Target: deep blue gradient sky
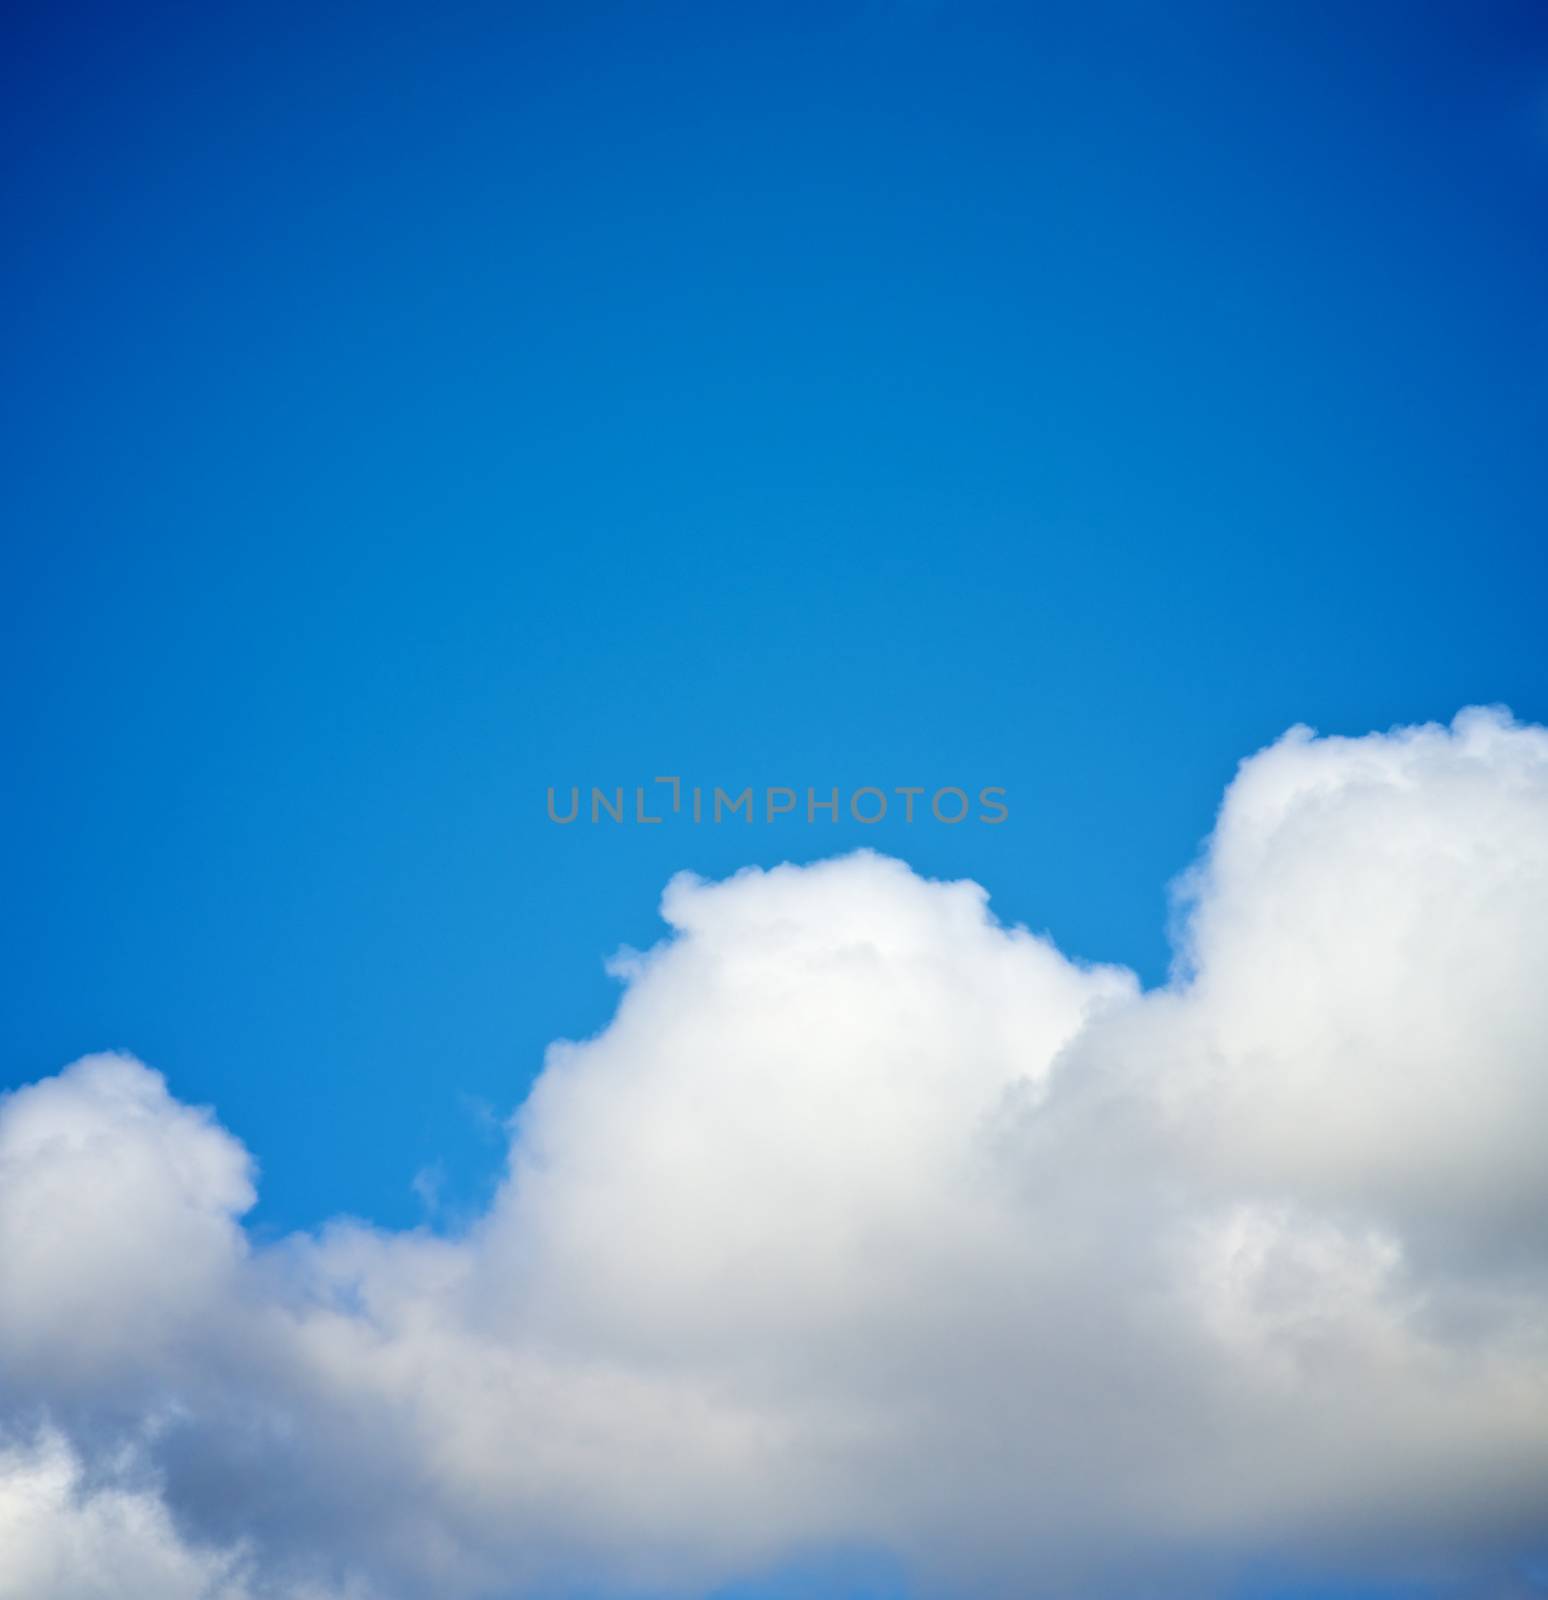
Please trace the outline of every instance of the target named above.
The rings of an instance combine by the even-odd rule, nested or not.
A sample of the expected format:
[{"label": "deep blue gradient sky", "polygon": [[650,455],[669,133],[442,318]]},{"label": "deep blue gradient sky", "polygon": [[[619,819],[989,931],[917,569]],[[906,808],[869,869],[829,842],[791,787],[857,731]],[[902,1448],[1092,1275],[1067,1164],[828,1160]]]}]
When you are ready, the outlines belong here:
[{"label": "deep blue gradient sky", "polygon": [[[875,844],[935,874],[978,878],[1002,917],[1050,931],[1065,949],[1165,976],[1166,881],[1189,862],[1236,761],[1296,721],[1353,733],[1493,700],[1548,718],[1544,607],[1548,16],[1538,5],[587,4],[42,8],[12,18],[0,97],[5,134],[3,1013],[0,1083],[28,1081],[93,1048],[131,1048],[220,1115],[263,1161],[261,1227],[278,1231],[345,1210],[397,1225],[422,1216],[414,1174],[440,1164],[445,1222],[479,1202],[501,1157],[489,1123],[519,1101],[549,1039],[598,1028],[614,999],[603,956],[660,937],[655,902],[667,877]],[[545,785],[637,783],[668,771],[705,784],[1005,784],[1006,826],[553,827]]]}]

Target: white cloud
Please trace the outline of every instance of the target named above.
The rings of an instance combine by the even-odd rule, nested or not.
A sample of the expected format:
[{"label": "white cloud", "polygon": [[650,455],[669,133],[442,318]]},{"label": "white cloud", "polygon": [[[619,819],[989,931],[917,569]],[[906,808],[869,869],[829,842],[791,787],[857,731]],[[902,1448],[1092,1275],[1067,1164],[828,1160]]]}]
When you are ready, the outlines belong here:
[{"label": "white cloud", "polygon": [[[1456,1577],[1471,1594],[1503,1593],[1513,1567],[1548,1543],[1548,1069],[1548,732],[1475,711],[1453,724],[1343,741],[1296,731],[1243,765],[1187,892],[1178,976],[1148,995],[1124,971],[1071,964],[1046,942],[994,923],[975,885],[930,883],[875,855],[668,886],[669,941],[620,965],[627,987],[612,1025],[589,1042],[559,1045],[513,1124],[509,1175],[489,1213],[456,1239],[343,1225],[255,1251],[238,1223],[252,1197],[250,1164],[236,1141],[129,1058],[93,1057],[0,1103],[0,1414],[56,1429],[25,1481],[67,1482],[52,1500],[12,1490],[48,1530],[64,1514],[129,1526],[208,1586],[230,1565],[257,1595],[352,1583],[394,1600],[504,1595],[580,1582],[690,1590],[831,1544],[883,1547],[949,1593],[1224,1592],[1241,1561]],[[179,1593],[176,1582],[94,1590],[38,1577],[29,1595]],[[141,1487],[82,1496],[78,1484],[128,1461]]]},{"label": "white cloud", "polygon": [[0,1600],[117,1600],[126,1595],[154,1596],[156,1600],[250,1600],[239,1554],[193,1551],[180,1540],[155,1490],[107,1482],[88,1487],[78,1458],[59,1434],[48,1430],[32,1441],[0,1449]]}]

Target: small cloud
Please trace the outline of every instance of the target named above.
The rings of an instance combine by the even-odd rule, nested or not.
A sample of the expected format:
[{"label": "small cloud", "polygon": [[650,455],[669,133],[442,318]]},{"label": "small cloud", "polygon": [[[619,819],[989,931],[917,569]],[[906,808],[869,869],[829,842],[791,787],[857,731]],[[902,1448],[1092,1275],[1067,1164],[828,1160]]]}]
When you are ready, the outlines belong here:
[{"label": "small cloud", "polygon": [[443,1163],[438,1161],[421,1168],[411,1181],[411,1190],[419,1201],[428,1218],[434,1219],[439,1213],[446,1179]]}]

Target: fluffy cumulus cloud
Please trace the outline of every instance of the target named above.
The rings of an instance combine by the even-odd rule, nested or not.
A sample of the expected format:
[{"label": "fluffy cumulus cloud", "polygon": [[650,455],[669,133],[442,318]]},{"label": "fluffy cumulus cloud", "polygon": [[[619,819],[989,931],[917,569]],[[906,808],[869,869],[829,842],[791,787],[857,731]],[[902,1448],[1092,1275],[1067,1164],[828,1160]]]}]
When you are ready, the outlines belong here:
[{"label": "fluffy cumulus cloud", "polygon": [[87,1488],[80,1463],[61,1436],[46,1432],[28,1445],[0,1450],[0,1594],[17,1597],[55,1596],[55,1600],[113,1600],[133,1593],[165,1600],[245,1600],[237,1556],[227,1552],[193,1552],[179,1540],[163,1502],[153,1488],[106,1482]]},{"label": "fluffy cumulus cloud", "polygon": [[1548,1531],[1548,732],[1477,710],[1454,722],[1346,741],[1295,731],[1243,764],[1181,897],[1174,978],[1146,993],[1125,970],[1072,963],[1046,940],[996,923],[978,886],[930,881],[873,854],[667,888],[668,940],[618,964],[626,988],[611,1026],[584,1044],[558,1044],[512,1124],[508,1173],[487,1215],[453,1237],[342,1224],[260,1248],[243,1231],[254,1175],[242,1146],[132,1057],[94,1056],[0,1101],[0,1598],[439,1600],[605,1591],[689,1594],[831,1548],[888,1551],[926,1595],[1223,1594],[1272,1569],[1374,1574],[1489,1596],[1528,1592]]}]

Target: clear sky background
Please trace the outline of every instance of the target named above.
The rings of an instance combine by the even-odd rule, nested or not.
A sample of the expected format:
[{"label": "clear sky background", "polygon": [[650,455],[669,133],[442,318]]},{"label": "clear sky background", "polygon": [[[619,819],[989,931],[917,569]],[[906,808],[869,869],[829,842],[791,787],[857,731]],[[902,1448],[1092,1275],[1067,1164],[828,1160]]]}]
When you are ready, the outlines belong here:
[{"label": "clear sky background", "polygon": [[[220,1115],[263,1162],[258,1227],[273,1233],[344,1211],[399,1226],[425,1215],[415,1174],[438,1169],[440,1223],[482,1203],[503,1151],[489,1124],[518,1104],[550,1040],[600,1028],[615,996],[603,957],[661,935],[655,904],[667,877],[875,845],[930,873],[982,881],[1000,917],[1049,932],[1072,953],[1165,975],[1166,882],[1190,861],[1235,762],[1297,721],[1352,734],[1493,701],[1548,718],[1544,609],[1548,12],[1536,5],[589,4],[41,7],[11,14],[4,58],[4,747],[0,1085],[27,1082],[94,1048],[130,1048]],[[637,783],[670,771],[704,784],[1007,786],[1007,825],[553,827],[545,785]]]}]

